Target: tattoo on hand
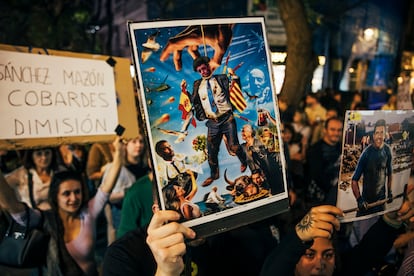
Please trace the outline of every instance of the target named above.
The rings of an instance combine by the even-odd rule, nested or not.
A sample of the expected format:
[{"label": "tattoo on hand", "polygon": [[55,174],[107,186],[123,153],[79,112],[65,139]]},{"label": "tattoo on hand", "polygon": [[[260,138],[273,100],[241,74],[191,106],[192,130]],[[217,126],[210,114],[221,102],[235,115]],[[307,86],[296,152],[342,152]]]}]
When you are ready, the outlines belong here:
[{"label": "tattoo on hand", "polygon": [[312,225],[312,216],[310,214],[306,214],[303,218],[297,225],[298,230],[302,232],[308,231]]}]

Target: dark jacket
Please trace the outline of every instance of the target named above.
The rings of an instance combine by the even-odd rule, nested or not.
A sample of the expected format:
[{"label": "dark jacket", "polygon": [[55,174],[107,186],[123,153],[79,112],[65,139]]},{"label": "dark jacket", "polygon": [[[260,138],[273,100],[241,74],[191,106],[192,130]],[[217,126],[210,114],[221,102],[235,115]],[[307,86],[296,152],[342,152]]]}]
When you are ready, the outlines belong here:
[{"label": "dark jacket", "polygon": [[[193,93],[191,96],[191,101],[193,104],[194,109],[195,113],[195,117],[200,121],[205,121],[203,120],[207,119],[206,115],[202,107],[201,100],[199,96],[199,87],[201,83],[202,79],[199,79],[194,82],[193,87]],[[219,74],[221,75],[213,75],[212,78],[215,78],[220,86],[223,92],[226,96],[226,99],[230,105],[230,94],[229,90],[230,84],[229,78],[225,75],[223,74]],[[240,78],[233,79],[238,83],[240,87]],[[234,109],[233,105],[232,104],[232,109]]]}]

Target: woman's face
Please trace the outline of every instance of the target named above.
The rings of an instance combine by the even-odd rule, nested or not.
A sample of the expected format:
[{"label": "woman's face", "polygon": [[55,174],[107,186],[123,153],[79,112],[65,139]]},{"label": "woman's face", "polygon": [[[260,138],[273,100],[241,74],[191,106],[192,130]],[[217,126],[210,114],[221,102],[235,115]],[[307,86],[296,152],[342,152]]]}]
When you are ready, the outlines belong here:
[{"label": "woman's face", "polygon": [[335,268],[335,252],[331,240],[324,238],[315,238],[313,244],[310,248],[306,250],[305,254],[301,257],[299,261],[296,265],[295,276],[332,276]]},{"label": "woman's face", "polygon": [[302,123],[302,116],[300,112],[295,112],[293,118],[293,122],[298,123]]},{"label": "woman's face", "polygon": [[57,203],[60,211],[62,211],[71,214],[77,213],[82,203],[82,187],[80,182],[76,180],[69,179],[64,181],[60,184],[57,196]]},{"label": "woman's face", "polygon": [[51,165],[52,159],[53,154],[51,149],[37,149],[39,150],[34,150],[32,154],[33,162],[37,170],[38,169],[47,169]]},{"label": "woman's face", "polygon": [[182,187],[178,185],[175,185],[173,186],[176,192],[177,197],[179,197],[184,196],[185,192],[185,191]]},{"label": "woman's face", "polygon": [[134,158],[139,156],[142,155],[142,154],[144,150],[144,142],[142,138],[142,137],[139,136],[129,141],[128,142],[126,149],[128,155]]}]

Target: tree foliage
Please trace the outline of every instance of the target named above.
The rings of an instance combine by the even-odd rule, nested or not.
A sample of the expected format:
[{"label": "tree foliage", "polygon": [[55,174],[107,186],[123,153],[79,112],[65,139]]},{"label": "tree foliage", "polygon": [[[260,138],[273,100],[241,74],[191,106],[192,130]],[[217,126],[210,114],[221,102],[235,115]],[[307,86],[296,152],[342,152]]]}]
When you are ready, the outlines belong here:
[{"label": "tree foliage", "polygon": [[2,0],[0,6],[0,43],[15,45],[22,45],[61,50],[96,52],[99,48],[95,45],[93,34],[88,32],[92,18],[93,6],[93,1],[72,0],[56,0],[52,1],[36,0]]}]

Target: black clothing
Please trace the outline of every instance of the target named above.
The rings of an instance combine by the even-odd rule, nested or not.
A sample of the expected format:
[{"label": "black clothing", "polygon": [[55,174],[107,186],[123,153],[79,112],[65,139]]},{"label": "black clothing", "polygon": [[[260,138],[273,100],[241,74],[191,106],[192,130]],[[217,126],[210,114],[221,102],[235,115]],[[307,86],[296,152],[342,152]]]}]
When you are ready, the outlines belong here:
[{"label": "black clothing", "polygon": [[[395,239],[402,233],[402,229],[396,229],[386,224],[383,219],[379,219],[369,230],[358,245],[344,252],[336,252],[336,268],[333,275],[353,276],[364,275],[379,264],[390,250]],[[294,275],[295,268],[296,264],[307,249],[311,247],[312,243],[305,243],[301,241],[294,231],[283,238],[281,242],[271,253],[266,259],[260,274],[261,276],[272,275]]]},{"label": "black clothing", "polygon": [[127,233],[117,240],[112,243],[107,249],[104,257],[102,273],[103,276],[116,275],[123,276],[134,275],[154,275],[156,270],[156,264],[150,249],[149,248],[146,243],[146,231],[138,229],[137,230],[131,231]]},{"label": "black clothing", "polygon": [[135,179],[138,179],[145,175],[147,175],[150,169],[149,168],[149,167],[142,164],[128,164],[124,166],[135,176]]},{"label": "black clothing", "polygon": [[[272,220],[265,220],[251,225],[241,227],[230,231],[207,238],[203,244],[195,247],[187,245],[187,253],[184,257],[184,261],[186,265],[186,275],[190,275],[188,270],[195,266],[198,272],[198,276],[207,276],[214,275],[219,276],[258,275],[264,260],[269,253],[278,243],[271,234],[269,224]],[[129,276],[127,275],[153,276],[156,270],[156,264],[151,251],[146,243],[146,231],[138,229],[129,232],[119,239],[114,242],[107,248],[103,263],[103,276],[111,276],[116,275]]]},{"label": "black clothing", "polygon": [[[334,205],[336,205],[337,189],[339,174],[341,150],[341,144],[332,145],[327,144],[324,140],[320,140],[308,149],[307,155],[307,170],[309,182],[308,187],[308,200],[311,204],[315,203],[318,204],[324,203]],[[319,189],[319,193],[314,191],[314,189]]]}]

